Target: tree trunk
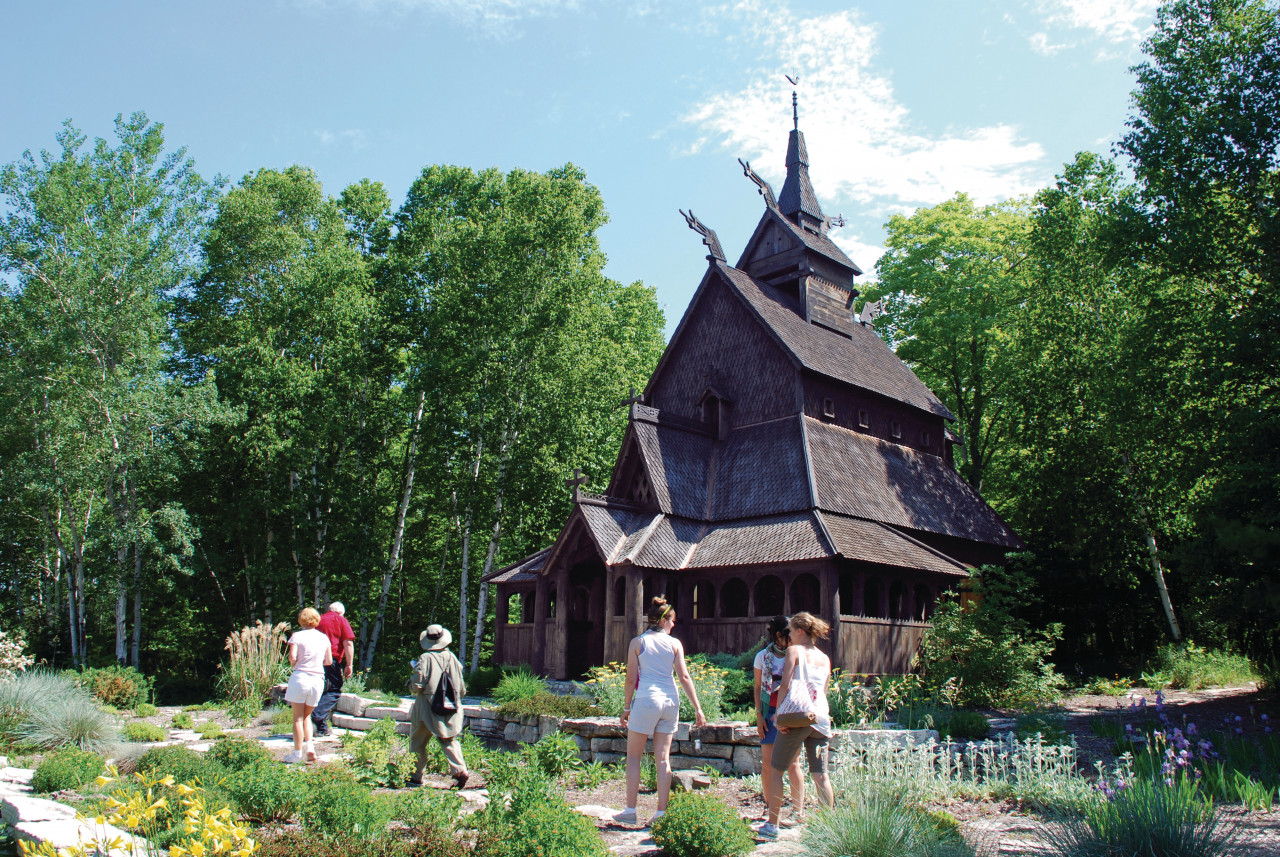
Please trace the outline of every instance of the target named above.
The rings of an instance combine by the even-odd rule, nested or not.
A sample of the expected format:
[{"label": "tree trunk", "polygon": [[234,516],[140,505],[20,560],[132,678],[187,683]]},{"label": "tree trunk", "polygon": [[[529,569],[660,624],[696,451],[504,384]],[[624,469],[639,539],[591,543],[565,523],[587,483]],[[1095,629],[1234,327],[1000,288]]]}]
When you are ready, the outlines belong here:
[{"label": "tree trunk", "polygon": [[387,600],[399,566],[407,513],[412,493],[415,469],[416,448],[425,404],[426,392],[422,391],[412,419],[409,444],[406,449],[403,485],[388,553],[388,560],[384,571],[376,618],[362,660],[362,669],[370,669],[376,648],[384,626]]},{"label": "tree trunk", "polygon": [[1179,624],[1172,605],[1158,553],[1154,532],[1147,526],[1146,531],[1147,548],[1154,578],[1165,614],[1171,630],[1172,637],[1175,642],[1180,641],[1182,637]]},{"label": "tree trunk", "polygon": [[[141,536],[140,531],[135,534],[133,550],[134,554],[133,585],[134,596],[133,611],[133,623],[130,661],[133,666],[140,669],[140,643],[142,624],[142,594],[141,579],[142,569]],[[130,484],[130,498],[131,516],[137,527],[137,506],[136,485]]]},{"label": "tree trunk", "polygon": [[477,615],[472,645],[471,672],[478,670],[482,636],[487,606],[487,597],[489,586],[484,580],[492,570],[497,555],[502,529],[502,512],[506,478],[511,448],[515,444],[516,433],[504,431],[500,451],[500,460],[498,480],[498,488],[494,510],[494,524],[482,572],[477,607]]},{"label": "tree trunk", "polygon": [[[467,659],[467,624],[469,616],[468,602],[469,586],[469,559],[471,535],[473,520],[472,510],[469,504],[466,511],[465,526],[463,532],[460,583],[459,653],[458,658],[464,664]],[[482,436],[477,441],[475,457],[472,470],[473,484],[478,481],[478,475],[482,458],[484,441]]]}]

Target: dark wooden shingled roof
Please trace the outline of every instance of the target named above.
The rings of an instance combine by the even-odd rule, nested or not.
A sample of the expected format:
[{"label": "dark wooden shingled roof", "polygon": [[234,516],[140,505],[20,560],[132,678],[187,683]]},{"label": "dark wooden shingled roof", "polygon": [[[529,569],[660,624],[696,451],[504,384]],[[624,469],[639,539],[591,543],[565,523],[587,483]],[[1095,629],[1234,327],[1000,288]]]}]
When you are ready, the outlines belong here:
[{"label": "dark wooden shingled roof", "polygon": [[482,578],[482,582],[488,583],[535,582],[551,549],[549,546],[515,563],[491,572]]},{"label": "dark wooden shingled roof", "polygon": [[951,413],[874,332],[860,324],[850,324],[846,335],[806,322],[795,299],[731,266],[717,262],[715,268],[736,294],[740,295],[768,330],[772,331],[779,343],[805,368],[848,384],[868,390],[948,419],[955,419]]},{"label": "dark wooden shingled roof", "polygon": [[919,569],[955,575],[967,575],[969,571],[967,566],[913,539],[885,524],[824,512],[816,512],[838,552],[845,557],[897,567]]}]

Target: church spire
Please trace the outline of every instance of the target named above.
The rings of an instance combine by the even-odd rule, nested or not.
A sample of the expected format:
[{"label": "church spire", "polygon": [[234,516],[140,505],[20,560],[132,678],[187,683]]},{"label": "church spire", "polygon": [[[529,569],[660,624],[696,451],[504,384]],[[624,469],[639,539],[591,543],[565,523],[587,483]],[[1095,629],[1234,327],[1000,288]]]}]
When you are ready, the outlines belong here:
[{"label": "church spire", "polygon": [[[798,126],[798,94],[793,90],[793,129],[790,133],[786,161],[787,173],[778,201],[780,212],[801,227],[820,233],[826,230],[827,222],[814,193],[809,175],[809,162],[804,136]],[[787,77],[794,84],[797,80]]]}]

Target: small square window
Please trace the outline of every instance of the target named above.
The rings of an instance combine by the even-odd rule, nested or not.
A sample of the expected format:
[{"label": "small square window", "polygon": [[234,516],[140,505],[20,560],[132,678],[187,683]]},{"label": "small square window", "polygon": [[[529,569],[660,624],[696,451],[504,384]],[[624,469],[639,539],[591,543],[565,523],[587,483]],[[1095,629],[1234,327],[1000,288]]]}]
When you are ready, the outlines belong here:
[{"label": "small square window", "polygon": [[835,417],[835,407],[833,399],[829,398],[824,398],[823,405],[823,412],[826,417],[833,418]]},{"label": "small square window", "polygon": [[858,425],[862,428],[869,428],[869,415],[867,409],[860,409],[858,412]]},{"label": "small square window", "polygon": [[899,440],[902,436],[900,421],[895,420],[891,422],[891,436]]}]

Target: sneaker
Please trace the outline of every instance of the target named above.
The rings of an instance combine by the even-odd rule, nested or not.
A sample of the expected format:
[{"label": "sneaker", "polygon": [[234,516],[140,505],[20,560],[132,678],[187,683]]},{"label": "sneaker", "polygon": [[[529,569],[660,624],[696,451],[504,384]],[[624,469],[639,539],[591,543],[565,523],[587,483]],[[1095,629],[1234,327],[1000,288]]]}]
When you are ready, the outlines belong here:
[{"label": "sneaker", "polygon": [[616,823],[630,825],[634,825],[638,823],[637,811],[633,808],[629,808],[614,815],[613,820]]},{"label": "sneaker", "polygon": [[665,815],[665,811],[656,811],[649,821],[649,826],[651,826],[658,821]]},{"label": "sneaker", "polygon": [[314,733],[315,737],[328,737],[332,735],[332,730],[327,721],[314,725]]},{"label": "sneaker", "polygon": [[804,824],[804,814],[792,812],[787,817],[780,820],[778,826],[779,828],[788,829],[796,827]]},{"label": "sneaker", "polygon": [[766,822],[757,831],[757,837],[762,840],[767,841],[777,841],[779,834],[779,830],[777,826]]},{"label": "sneaker", "polygon": [[304,745],[304,754],[307,762],[312,762],[317,760],[317,754],[312,743],[309,742]]},{"label": "sneaker", "polygon": [[295,750],[287,754],[284,760],[285,764],[297,764],[303,762],[303,751]]}]

